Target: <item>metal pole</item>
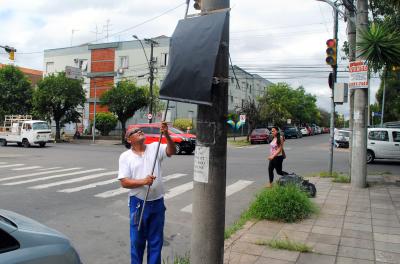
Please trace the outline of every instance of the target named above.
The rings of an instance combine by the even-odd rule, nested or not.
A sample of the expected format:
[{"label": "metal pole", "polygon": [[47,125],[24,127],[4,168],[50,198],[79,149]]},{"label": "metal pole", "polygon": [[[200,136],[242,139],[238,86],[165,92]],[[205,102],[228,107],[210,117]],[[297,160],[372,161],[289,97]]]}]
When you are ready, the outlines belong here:
[{"label": "metal pole", "polygon": [[[151,47],[150,58],[150,101],[149,110],[150,114],[153,114],[153,90],[154,72],[154,64],[153,57],[154,41],[151,40],[150,43]],[[150,119],[149,117],[149,123],[152,123],[153,118],[152,115]]]},{"label": "metal pole", "polygon": [[[352,146],[353,150],[351,154],[352,158],[351,177],[352,175],[351,185],[355,188],[366,188],[366,181],[367,169],[366,162],[367,140],[367,128],[366,123],[367,105],[368,93],[367,89],[355,89],[354,94],[354,110],[353,133],[353,139]],[[358,33],[368,28],[368,0],[357,0],[357,31]],[[358,44],[361,40],[361,36],[357,33],[356,39]],[[360,51],[356,50],[357,59],[361,59]]]},{"label": "metal pole", "polygon": [[381,118],[380,127],[383,127],[384,112],[385,98],[386,82],[387,74],[385,73],[383,81],[383,94],[382,101],[381,114]]},{"label": "metal pole", "polygon": [[[228,93],[229,45],[229,22],[226,22],[224,28],[222,38],[215,66],[214,76],[222,80],[217,84],[213,84],[212,90],[212,106],[199,105],[198,109],[196,153],[195,159],[199,160],[208,155],[209,157],[204,161],[208,163],[208,171],[203,170],[203,179],[194,179],[193,200],[192,228],[191,239],[191,258],[190,263],[195,264],[210,264],[223,263],[224,245],[225,212],[226,188],[226,171],[227,139],[226,116],[228,109]],[[229,8],[230,4],[230,0],[203,0],[201,7],[202,12],[215,10]]]},{"label": "metal pole", "polygon": [[[333,160],[334,140],[334,130],[335,125],[334,123],[335,117],[335,113],[334,92],[334,88],[336,84],[337,80],[337,62],[333,67],[333,71],[332,69],[334,83],[331,94],[331,106],[330,127],[330,146],[329,167],[329,174],[332,175],[333,171]],[[334,8],[334,39],[336,39],[336,44],[338,47],[338,12],[336,8]],[[337,57],[337,48],[336,50],[336,59]]]},{"label": "metal pole", "polygon": [[96,104],[97,100],[96,81],[94,78],[94,104],[93,119],[92,136],[93,145],[95,142],[95,134],[96,128],[95,130],[96,120]]}]

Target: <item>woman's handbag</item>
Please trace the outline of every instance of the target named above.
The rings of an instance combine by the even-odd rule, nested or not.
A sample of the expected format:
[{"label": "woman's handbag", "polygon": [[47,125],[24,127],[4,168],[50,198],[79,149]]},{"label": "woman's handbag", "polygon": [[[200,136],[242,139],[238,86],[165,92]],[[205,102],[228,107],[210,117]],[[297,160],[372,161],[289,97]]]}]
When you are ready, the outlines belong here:
[{"label": "woman's handbag", "polygon": [[286,159],[286,154],[283,148],[282,151],[282,155],[283,159]]}]

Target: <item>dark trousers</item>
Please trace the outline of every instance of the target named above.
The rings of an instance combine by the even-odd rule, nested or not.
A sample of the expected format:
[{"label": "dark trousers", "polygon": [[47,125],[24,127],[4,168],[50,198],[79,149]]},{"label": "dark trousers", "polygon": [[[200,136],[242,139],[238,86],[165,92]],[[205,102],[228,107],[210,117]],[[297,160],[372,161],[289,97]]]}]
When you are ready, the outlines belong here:
[{"label": "dark trousers", "polygon": [[130,229],[131,251],[131,264],[142,264],[144,252],[147,240],[147,264],[161,264],[161,252],[163,244],[163,231],[165,219],[165,207],[163,198],[152,201],[147,201],[146,204],[142,220],[140,232],[138,229],[138,224],[141,210],[143,206],[143,200],[137,198],[131,195],[129,204],[130,210]]},{"label": "dark trousers", "polygon": [[276,156],[275,158],[269,161],[268,171],[269,175],[269,179],[270,183],[272,183],[274,179],[274,174],[273,170],[276,169],[276,170],[279,175],[283,175],[282,169],[283,157],[284,156]]}]

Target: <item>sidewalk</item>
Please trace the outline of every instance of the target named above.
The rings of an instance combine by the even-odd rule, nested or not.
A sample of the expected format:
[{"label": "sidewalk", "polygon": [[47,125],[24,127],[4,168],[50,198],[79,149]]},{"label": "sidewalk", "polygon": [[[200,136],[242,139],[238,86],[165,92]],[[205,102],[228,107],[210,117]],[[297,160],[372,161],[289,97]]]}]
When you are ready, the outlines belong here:
[{"label": "sidewalk", "polygon": [[[310,178],[317,185],[317,197],[312,200],[320,206],[320,213],[312,218],[293,224],[288,224],[268,221],[248,222],[243,229],[238,232],[225,242],[225,256],[224,263],[234,264],[241,263],[249,264],[253,263],[284,264],[294,263],[311,264],[341,264],[354,263],[358,264],[381,263],[400,263],[400,184],[395,180],[400,180],[400,176],[383,177],[383,176],[368,176],[368,182],[373,181],[372,187],[364,189],[351,189],[351,184],[332,183],[330,178]],[[287,237],[295,241],[305,243],[313,248],[312,253],[302,253],[294,251],[279,250],[256,244],[256,242],[279,238],[285,239]]]}]

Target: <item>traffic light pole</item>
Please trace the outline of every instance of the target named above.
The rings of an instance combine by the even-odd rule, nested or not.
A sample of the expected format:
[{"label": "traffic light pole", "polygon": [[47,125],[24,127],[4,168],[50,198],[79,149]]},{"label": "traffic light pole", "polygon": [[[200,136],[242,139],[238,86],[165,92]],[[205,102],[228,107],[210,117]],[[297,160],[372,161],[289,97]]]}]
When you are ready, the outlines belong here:
[{"label": "traffic light pole", "polygon": [[[227,138],[226,117],[228,106],[228,95],[229,43],[229,16],[224,26],[218,54],[215,66],[214,76],[220,80],[218,84],[213,84],[212,91],[212,106],[198,105],[197,136],[195,163],[196,165],[196,160],[208,164],[207,170],[203,170],[203,182],[194,180],[193,199],[192,229],[191,240],[191,258],[190,263],[195,264],[212,264],[223,263],[224,246],[226,175]],[[203,12],[229,8],[230,4],[230,0],[201,0],[201,11]]]},{"label": "traffic light pole", "polygon": [[150,58],[149,67],[150,75],[149,79],[150,85],[149,90],[150,88],[150,100],[149,111],[151,115],[151,118],[149,118],[149,123],[152,123],[153,117],[153,92],[154,74],[154,63],[153,56],[154,46],[159,43],[151,39],[146,39],[144,40],[148,43],[150,43],[151,50],[150,51]]},{"label": "traffic light pole", "polygon": [[[329,173],[332,177],[333,169],[333,161],[334,139],[334,130],[335,125],[334,123],[335,117],[335,113],[334,92],[334,88],[336,84],[337,80],[337,47],[335,53],[336,51],[335,58],[336,56],[336,61],[335,65],[332,65],[333,83],[333,85],[331,93],[331,106],[330,127],[330,146],[329,167]],[[336,41],[336,47],[338,44],[338,11],[336,8],[332,8],[334,9],[334,35],[333,37]]]}]

